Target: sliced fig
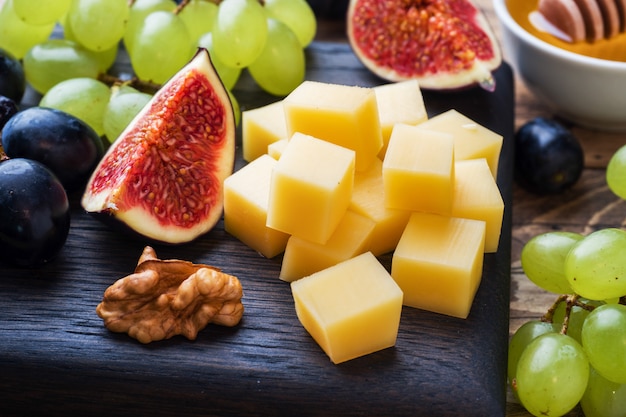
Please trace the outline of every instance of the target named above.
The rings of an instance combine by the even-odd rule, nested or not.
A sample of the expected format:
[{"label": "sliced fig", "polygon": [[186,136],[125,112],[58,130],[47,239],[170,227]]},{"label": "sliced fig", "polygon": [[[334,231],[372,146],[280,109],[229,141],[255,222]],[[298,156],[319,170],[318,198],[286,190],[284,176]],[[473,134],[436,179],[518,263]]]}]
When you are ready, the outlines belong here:
[{"label": "sliced fig", "polygon": [[221,217],[223,209],[223,180],[233,172],[235,149],[235,126],[233,110],[227,90],[223,86],[211,62],[208,52],[201,48],[189,63],[165,83],[110,147],[91,177],[82,198],[82,206],[87,212],[100,214],[105,218],[124,224],[140,235],[155,241],[173,244],[188,242],[211,230]]},{"label": "sliced fig", "polygon": [[494,88],[492,72],[500,66],[502,59],[500,47],[486,18],[471,0],[350,0],[347,16],[347,31],[349,42],[360,61],[375,74],[388,81],[399,81],[418,78],[421,88],[439,90],[460,88],[478,84],[488,89]]}]

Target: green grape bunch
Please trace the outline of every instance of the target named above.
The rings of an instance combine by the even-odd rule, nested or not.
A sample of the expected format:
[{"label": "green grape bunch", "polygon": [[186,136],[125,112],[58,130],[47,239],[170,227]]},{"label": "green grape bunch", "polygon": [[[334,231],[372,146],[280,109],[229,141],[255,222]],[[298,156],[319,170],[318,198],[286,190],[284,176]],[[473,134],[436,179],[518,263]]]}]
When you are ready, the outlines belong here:
[{"label": "green grape bunch", "polygon": [[[314,39],[317,27],[315,14],[306,0],[56,0],[42,2],[37,0],[6,0],[0,3],[0,47],[22,61],[26,79],[30,86],[44,98],[46,106],[72,110],[74,116],[81,118],[111,142],[117,138],[109,136],[120,129],[146,97],[138,95],[114,98],[112,87],[129,86],[145,94],[152,94],[191,59],[200,47],[208,50],[217,72],[235,102],[232,92],[242,72],[246,71],[261,89],[272,95],[286,96],[305,79],[305,49]],[[113,77],[109,72],[120,55],[124,49],[132,70],[132,74],[123,74],[124,80]],[[111,106],[116,102],[126,106],[124,111],[112,111]],[[108,86],[108,99],[103,96],[102,82]],[[100,82],[87,82],[86,77]]]},{"label": "green grape bunch", "polygon": [[[534,236],[522,248],[520,259],[523,271],[529,280],[544,290],[558,295],[554,303],[541,318],[527,321],[515,331],[509,342],[507,377],[510,388],[527,411],[536,416],[563,416],[579,405],[586,417],[626,417],[626,256],[626,231],[620,228],[605,227],[585,235],[573,232],[553,231]],[[606,172],[607,185],[619,198],[626,199],[626,145],[613,155]]]}]

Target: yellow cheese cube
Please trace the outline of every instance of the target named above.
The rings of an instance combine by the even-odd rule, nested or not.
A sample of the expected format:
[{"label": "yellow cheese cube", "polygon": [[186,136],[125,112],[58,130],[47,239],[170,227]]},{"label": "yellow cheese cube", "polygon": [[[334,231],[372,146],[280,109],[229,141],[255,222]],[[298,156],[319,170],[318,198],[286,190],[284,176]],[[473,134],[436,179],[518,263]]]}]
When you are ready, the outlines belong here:
[{"label": "yellow cheese cube", "polygon": [[354,151],[308,135],[294,133],[275,167],[271,179],[267,222],[267,226],[304,239],[323,244],[328,240],[343,217],[348,207],[353,188],[355,156]]},{"label": "yellow cheese cube", "polygon": [[376,96],[381,127],[382,131],[383,145],[378,155],[382,160],[386,151],[393,126],[397,123],[402,123],[411,125],[415,125],[426,121],[428,118],[421,90],[417,80],[409,80],[377,86],[373,88]]},{"label": "yellow cheese cube", "polygon": [[297,132],[313,136],[356,151],[356,170],[367,169],[377,155],[382,146],[382,137],[375,93],[371,88],[333,84],[311,81],[305,81],[290,93],[284,100],[284,105],[288,137]]},{"label": "yellow cheese cube", "polygon": [[484,255],[485,222],[478,220],[457,218],[428,213],[415,212],[411,216],[392,258],[391,274],[404,293],[404,305],[461,318],[466,318],[469,314],[474,297],[481,280]]},{"label": "yellow cheese cube", "polygon": [[503,137],[479,124],[473,120],[453,109],[437,115],[422,123],[418,126],[428,129],[452,134],[454,138],[455,154],[455,160],[461,160],[485,158],[487,161],[493,176],[497,179],[497,174],[499,159],[503,141]]},{"label": "yellow cheese cube", "polygon": [[370,251],[376,256],[393,251],[395,248],[408,221],[410,211],[388,208],[385,203],[384,194],[384,187],[382,175],[382,162],[378,158],[368,170],[356,173],[353,191],[349,209],[371,219],[375,222],[375,227],[372,233]]},{"label": "yellow cheese cube", "polygon": [[489,253],[496,252],[499,244],[504,208],[504,203],[499,189],[485,159],[481,158],[476,160],[456,161],[455,166],[455,180],[453,204],[451,216],[480,220],[486,221],[485,252]]},{"label": "yellow cheese cube", "polygon": [[268,145],[267,153],[272,157],[277,160],[279,159],[282,154],[282,153],[289,142],[289,140],[287,139],[282,139]]},{"label": "yellow cheese cube", "polygon": [[303,326],[329,357],[333,363],[337,364],[387,348],[395,346],[402,308],[402,292],[386,270],[370,251],[356,257],[291,283],[291,287],[297,316]]},{"label": "yellow cheese cube", "polygon": [[293,236],[288,239],[283,258],[279,278],[289,282],[299,279],[337,264],[367,251],[369,247],[375,224],[372,220],[348,210],[331,236],[325,244],[316,243]]},{"label": "yellow cheese cube", "polygon": [[386,205],[391,208],[447,214],[451,211],[454,176],[454,141],[451,135],[404,124],[396,124],[392,132],[388,149],[383,162],[383,177]]},{"label": "yellow cheese cube", "polygon": [[266,257],[271,258],[284,251],[289,235],[267,227],[266,224],[269,195],[270,178],[277,161],[267,155],[262,155],[227,178],[224,182],[224,226],[226,231]]},{"label": "yellow cheese cube", "polygon": [[242,138],[242,147],[243,159],[248,162],[253,160],[266,153],[268,145],[279,140],[287,138],[287,133],[284,110],[282,101],[278,101],[258,108],[243,111],[241,120]]}]

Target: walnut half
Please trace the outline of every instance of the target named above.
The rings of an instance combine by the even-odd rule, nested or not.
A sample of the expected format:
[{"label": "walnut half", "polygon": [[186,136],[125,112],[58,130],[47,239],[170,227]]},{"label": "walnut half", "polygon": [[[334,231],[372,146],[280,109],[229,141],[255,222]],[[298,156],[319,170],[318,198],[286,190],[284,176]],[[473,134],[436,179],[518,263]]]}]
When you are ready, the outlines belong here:
[{"label": "walnut half", "polygon": [[143,343],[167,339],[179,334],[193,340],[197,337],[197,333],[210,323],[232,327],[238,324],[243,314],[244,309],[241,300],[243,293],[240,282],[236,277],[224,273],[215,267],[178,260],[158,260],[153,248],[146,245],[133,274],[120,279],[105,290],[102,302],[96,308],[97,315],[102,318],[107,329],[114,332],[123,332]]}]

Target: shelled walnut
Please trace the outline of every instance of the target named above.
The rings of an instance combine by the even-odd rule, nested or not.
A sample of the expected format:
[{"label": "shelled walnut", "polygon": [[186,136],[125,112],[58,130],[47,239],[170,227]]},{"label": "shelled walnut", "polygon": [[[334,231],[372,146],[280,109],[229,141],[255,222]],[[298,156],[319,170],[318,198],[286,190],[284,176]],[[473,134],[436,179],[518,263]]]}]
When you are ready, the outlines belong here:
[{"label": "shelled walnut", "polygon": [[232,327],[239,323],[244,310],[241,300],[243,293],[240,282],[236,277],[223,273],[216,267],[179,260],[160,260],[152,247],[146,246],[133,273],[117,281],[106,289],[102,302],[96,308],[97,315],[102,318],[106,327],[113,332],[123,332],[143,343],[167,339],[179,334],[193,340],[197,337],[197,333],[210,323]]}]

